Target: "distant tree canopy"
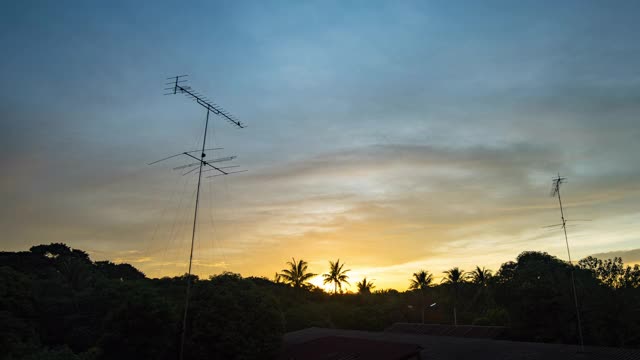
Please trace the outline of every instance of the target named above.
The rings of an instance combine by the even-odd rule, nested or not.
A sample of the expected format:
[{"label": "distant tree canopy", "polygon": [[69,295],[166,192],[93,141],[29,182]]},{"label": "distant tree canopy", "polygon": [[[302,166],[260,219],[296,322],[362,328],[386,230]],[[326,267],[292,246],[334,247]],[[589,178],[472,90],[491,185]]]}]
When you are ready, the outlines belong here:
[{"label": "distant tree canopy", "polygon": [[30,248],[30,252],[34,254],[41,255],[46,257],[55,259],[60,257],[71,258],[75,258],[85,262],[90,262],[89,256],[85,251],[70,248],[66,245],[61,243],[53,243],[48,245],[42,245],[34,246]]},{"label": "distant tree canopy", "polygon": [[[507,310],[511,327],[518,329],[518,337],[531,340],[574,342],[577,336],[577,320],[573,302],[570,278],[571,265],[545,253],[535,252],[524,252],[518,256],[517,261],[504,263],[492,281],[495,302]],[[630,275],[624,276],[617,268],[608,265],[612,262],[622,268],[621,260],[607,261],[603,262],[588,258],[579,262],[579,266],[573,266],[586,343],[603,345],[634,346],[640,345],[640,290],[638,283],[626,282],[622,279],[633,278],[640,272],[629,267]],[[627,292],[622,293],[618,291],[620,284],[626,284]],[[596,264],[593,268],[585,264]]]},{"label": "distant tree canopy", "polygon": [[[117,264],[107,261],[92,262],[87,253],[62,244],[36,245],[27,252],[0,252],[0,355],[4,359],[177,359],[185,297],[186,276],[148,280],[144,274],[129,264]],[[194,290],[188,318],[186,359],[273,359],[279,350],[284,329],[284,323],[278,300],[267,290],[236,274],[223,274],[207,280],[200,280],[194,276]]]},{"label": "distant tree canopy", "polygon": [[127,280],[140,280],[145,278],[145,274],[140,271],[134,267],[129,264],[115,264],[109,261],[99,261],[95,263],[96,269],[106,277],[110,279]]},{"label": "distant tree canopy", "polygon": [[186,348],[192,359],[249,359],[276,358],[280,349],[282,336],[284,332],[284,319],[277,300],[273,295],[264,292],[252,281],[244,279],[239,274],[225,273],[221,275],[211,277],[209,281],[200,281],[195,284],[192,308],[193,313],[198,315],[190,318],[190,342]]},{"label": "distant tree canopy", "polygon": [[612,288],[620,289],[625,288],[636,288],[640,287],[640,265],[628,266],[625,267],[620,257],[616,257],[613,259],[601,260],[590,256],[579,261],[578,264],[580,268],[590,271],[596,278],[604,284]]},{"label": "distant tree canopy", "polygon": [[[187,321],[185,359],[267,359],[277,357],[284,332],[314,326],[381,331],[396,322],[453,323],[455,315],[460,324],[495,325],[509,326],[506,339],[576,343],[576,318],[570,280],[572,269],[575,276],[586,344],[639,347],[640,342],[640,270],[638,266],[625,266],[619,258],[604,260],[588,257],[573,266],[546,253],[524,251],[515,261],[505,262],[493,276],[488,269],[478,267],[467,276],[461,269],[453,268],[446,274],[448,279],[440,284],[433,284],[433,275],[425,270],[413,274],[410,291],[382,289],[371,292],[373,285],[367,278],[358,283],[359,293],[330,295],[306,282],[313,276],[305,261],[293,259],[280,274],[279,282],[257,277],[243,278],[239,274],[225,273],[204,280],[192,275],[193,291]],[[60,244],[34,246],[26,252],[0,252],[0,353],[7,359],[119,359],[176,359],[178,353],[187,275],[150,280],[133,266],[105,261],[93,262],[86,252]],[[345,274],[336,260],[336,274]]]}]

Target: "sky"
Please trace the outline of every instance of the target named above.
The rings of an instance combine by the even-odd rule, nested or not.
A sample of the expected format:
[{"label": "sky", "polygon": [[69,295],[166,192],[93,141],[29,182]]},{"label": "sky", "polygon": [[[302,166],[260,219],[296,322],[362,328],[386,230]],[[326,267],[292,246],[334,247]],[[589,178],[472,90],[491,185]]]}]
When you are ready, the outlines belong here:
[{"label": "sky", "polygon": [[[552,178],[559,173],[569,179],[561,188],[573,261],[594,254],[604,257],[621,256],[626,263],[640,263],[640,45],[637,1],[564,1],[252,1],[162,2],[20,1],[0,5],[0,68],[3,84],[0,88],[0,198],[1,251],[19,251],[37,244],[62,242],[90,253],[92,259],[131,263],[151,277],[180,275],[187,271],[197,177],[172,169],[190,162],[180,157],[148,167],[149,162],[201,146],[206,111],[181,95],[163,96],[166,77],[189,73],[189,83],[249,126],[240,130],[219,118],[212,118],[207,145],[224,149],[208,152],[208,157],[237,155],[233,163],[248,172],[204,179],[194,253],[194,272],[203,277],[229,270],[247,276],[272,276],[293,258],[306,260],[312,273],[326,273],[329,259],[346,263],[352,286],[366,275],[379,288],[407,289],[411,274],[425,268],[438,278],[453,265],[469,271],[478,264],[494,270],[526,250],[545,251],[566,261],[568,255],[561,229],[544,227],[561,223],[557,200],[549,196]],[[319,276],[311,281],[322,286]]]}]

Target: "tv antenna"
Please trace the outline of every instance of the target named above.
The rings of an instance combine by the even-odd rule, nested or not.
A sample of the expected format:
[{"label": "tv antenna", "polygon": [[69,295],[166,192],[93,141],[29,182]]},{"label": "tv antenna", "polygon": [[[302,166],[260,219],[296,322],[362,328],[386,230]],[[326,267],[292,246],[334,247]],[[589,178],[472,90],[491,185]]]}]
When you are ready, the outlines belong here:
[{"label": "tv antenna", "polygon": [[566,177],[561,177],[559,173],[557,177],[552,179],[552,187],[550,195],[552,197],[557,197],[559,202],[559,206],[561,214],[561,224],[551,225],[552,226],[561,226],[564,232],[564,234],[570,268],[571,281],[577,320],[578,329],[581,351],[584,352],[584,341],[582,332],[581,319],[579,309],[578,300],[575,282],[574,269],[571,257],[567,233],[567,221],[564,216],[563,206],[561,199],[560,190],[561,184],[566,183]]},{"label": "tv antenna", "polygon": [[245,128],[246,126],[218,105],[214,103],[203,95],[195,91],[189,86],[185,85],[187,75],[180,75],[167,78],[167,80],[171,80],[165,84],[172,86],[164,89],[171,91],[163,95],[168,95],[183,94],[194,101],[199,105],[206,109],[206,117],[201,150],[194,150],[178,153],[150,163],[147,165],[151,165],[177,157],[187,157],[193,162],[172,169],[177,170],[188,171],[182,174],[184,176],[193,173],[198,174],[192,231],[189,262],[187,277],[187,285],[185,299],[185,305],[181,333],[181,337],[179,357],[180,360],[184,360],[184,347],[185,343],[188,308],[190,299],[192,264],[198,213],[199,205],[199,199],[202,176],[204,172],[214,171],[215,173],[207,178],[227,175],[248,171],[246,170],[228,170],[239,167],[234,165],[226,166],[217,166],[218,163],[234,160],[237,156],[230,156],[205,160],[206,155],[205,151],[210,151],[221,150],[221,148],[206,148],[207,133],[210,115],[212,113],[221,117],[231,124],[238,128]]},{"label": "tv antenna", "polygon": [[188,81],[184,78],[189,76],[187,75],[178,75],[178,76],[167,78],[167,80],[173,80],[169,82],[164,85],[173,85],[172,87],[164,88],[164,90],[169,90],[170,92],[163,95],[173,95],[180,93],[185,95],[195,101],[209,112],[211,112],[223,118],[232,124],[240,128],[244,128],[247,126],[243,124],[233,116],[227,112],[220,106],[214,103],[198,92],[195,91],[189,86],[182,85]]}]

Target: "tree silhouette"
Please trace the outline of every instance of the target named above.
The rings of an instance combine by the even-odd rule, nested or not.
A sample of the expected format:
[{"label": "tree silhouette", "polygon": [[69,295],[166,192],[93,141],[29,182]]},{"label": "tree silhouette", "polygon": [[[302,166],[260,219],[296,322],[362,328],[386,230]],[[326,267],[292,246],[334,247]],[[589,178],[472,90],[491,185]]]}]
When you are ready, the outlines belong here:
[{"label": "tree silhouette", "polygon": [[88,255],[83,251],[79,250],[75,250],[75,251],[65,244],[61,243],[52,243],[48,245],[39,245],[30,247],[30,252],[47,257],[47,258],[54,259],[60,257],[67,257],[75,255],[83,258],[88,260]]},{"label": "tree silhouette", "polygon": [[452,286],[454,293],[453,309],[454,319],[454,326],[457,326],[457,300],[459,288],[460,284],[465,283],[468,276],[468,274],[457,267],[451,269],[443,272],[447,276],[442,279],[442,283]]},{"label": "tree silhouette", "polygon": [[349,284],[348,280],[347,282],[348,275],[345,274],[351,269],[343,270],[344,263],[340,264],[339,258],[335,263],[331,261],[329,261],[330,268],[328,273],[323,274],[324,279],[323,284],[334,283],[334,293],[337,293],[338,287],[341,291],[343,283]]},{"label": "tree silhouette", "polygon": [[[192,273],[193,294],[187,326],[188,359],[240,359],[269,358],[280,350],[283,333],[315,326],[380,331],[406,318],[406,299],[422,296],[428,312],[431,295],[448,293],[437,302],[449,309],[455,304],[465,309],[461,322],[472,321],[478,325],[504,325],[513,330],[504,333],[505,339],[575,344],[578,335],[574,301],[570,289],[572,264],[545,253],[528,251],[520,254],[516,260],[504,263],[490,279],[488,269],[477,267],[466,276],[462,270],[455,268],[446,272],[447,278],[439,285],[427,271],[418,272],[411,277],[411,290],[406,293],[390,290],[377,291],[375,296],[346,297],[328,296],[320,289],[304,284],[314,274],[309,274],[306,262],[293,259],[287,268],[304,290],[287,288],[261,277],[243,278],[232,272],[202,280]],[[128,359],[133,357],[163,360],[176,359],[178,352],[175,339],[180,329],[187,275],[150,279],[131,265],[91,260],[85,252],[60,244],[34,246],[31,251],[9,252],[0,250],[0,348],[6,359]],[[574,270],[581,305],[588,316],[583,330],[590,345],[637,348],[640,344],[640,311],[640,265],[625,265],[620,258],[604,259],[589,257],[579,261]],[[467,289],[488,297],[484,308],[477,308]],[[371,280],[362,278],[357,287],[362,294],[373,288]],[[466,278],[476,284],[463,284]]]},{"label": "tree silhouette", "polygon": [[274,276],[274,282],[278,284],[282,282],[282,275],[280,273],[276,272]]},{"label": "tree silhouette", "polygon": [[143,273],[134,267],[129,264],[116,264],[109,261],[98,261],[94,263],[97,270],[107,277],[107,278],[121,280],[119,281],[132,280],[137,280],[144,279],[145,277],[144,273]]},{"label": "tree silhouette", "polygon": [[285,282],[291,284],[295,288],[299,288],[304,287],[306,282],[317,274],[307,272],[308,268],[308,263],[302,259],[296,262],[295,258],[292,258],[292,262],[286,262],[289,267],[288,269],[283,269],[281,273],[279,274],[281,279]]},{"label": "tree silhouette", "polygon": [[410,280],[410,284],[409,288],[412,290],[425,290],[430,287],[433,281],[433,275],[426,270],[422,270],[418,272],[413,274],[413,278]]},{"label": "tree silhouette", "polygon": [[612,259],[603,260],[590,256],[578,261],[578,267],[590,271],[592,275],[604,284],[612,288],[618,289],[627,288],[637,288],[640,284],[640,267],[637,263],[634,267],[628,266],[625,267],[621,257],[615,257]]},{"label": "tree silhouette", "polygon": [[474,270],[469,273],[469,277],[472,281],[475,284],[480,286],[484,288],[488,285],[488,281],[492,275],[492,271],[483,267],[476,266]]},{"label": "tree silhouette", "polygon": [[421,314],[422,322],[424,325],[425,319],[425,298],[426,290],[432,285],[433,279],[433,275],[426,270],[422,270],[413,274],[413,278],[410,280],[410,284],[409,288],[412,290],[420,290],[421,294]]},{"label": "tree silhouette", "polygon": [[489,303],[489,292],[488,285],[489,281],[492,276],[492,271],[483,267],[477,266],[474,270],[469,273],[469,277],[471,280],[478,288],[473,300],[474,304],[480,298],[482,302],[481,306],[481,312],[485,312],[487,307]]},{"label": "tree silhouette", "polygon": [[373,282],[367,281],[367,280],[366,276],[361,282],[357,282],[357,286],[359,294],[370,294],[371,290],[375,288],[375,286]]}]

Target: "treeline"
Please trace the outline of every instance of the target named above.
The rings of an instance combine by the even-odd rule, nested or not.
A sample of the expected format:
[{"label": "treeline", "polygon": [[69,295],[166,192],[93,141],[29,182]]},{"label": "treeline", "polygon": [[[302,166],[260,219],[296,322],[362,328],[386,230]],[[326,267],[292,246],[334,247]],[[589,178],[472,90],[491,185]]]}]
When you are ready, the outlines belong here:
[{"label": "treeline", "polygon": [[[365,278],[357,283],[358,294],[314,295],[321,292],[306,282],[312,276],[305,261],[292,259],[283,270],[275,275],[275,282],[282,281],[294,288],[307,289],[305,301],[291,300],[285,311],[288,331],[314,326],[335,327],[369,330],[382,330],[395,322],[507,326],[505,338],[513,340],[572,343],[578,343],[577,317],[570,274],[574,275],[585,343],[590,345],[640,347],[640,266],[625,266],[620,258],[604,260],[588,257],[573,266],[544,252],[522,252],[516,260],[504,263],[495,274],[490,270],[479,267],[467,272],[457,267],[445,271],[441,283],[434,282],[435,275],[426,270],[420,270],[408,277],[409,291],[401,292],[394,290],[373,290],[376,286]],[[333,283],[335,293],[340,288],[347,272],[338,261],[330,261],[328,271],[323,276],[326,284]]]},{"label": "treeline", "polygon": [[[178,359],[187,277],[149,279],[129,264],[116,264],[106,261],[92,262],[85,251],[70,248],[63,244],[33,246],[28,252],[0,252],[0,359],[87,359]],[[270,292],[259,287],[252,281],[229,272],[206,280],[199,280],[194,277],[185,344],[185,359],[242,359],[273,358],[279,353],[284,329],[284,322],[278,301]]]},{"label": "treeline", "polygon": [[[507,338],[518,340],[576,343],[577,339],[576,316],[570,282],[571,269],[575,276],[586,344],[636,347],[640,346],[640,267],[625,266],[619,258],[608,260],[585,258],[574,267],[546,253],[524,252],[514,261],[503,264],[494,274],[480,267],[469,273],[456,268],[449,270],[443,283],[434,283],[432,274],[425,270],[408,277],[409,291],[375,289],[369,281],[359,281],[360,294],[339,294],[338,290],[346,272],[338,261],[331,263],[325,281],[334,284],[335,294],[329,294],[307,283],[306,263],[294,259],[276,281],[227,273],[204,279],[193,278],[192,299],[187,323],[185,359],[265,359],[277,357],[284,333],[312,326],[370,330],[382,330],[396,322],[452,323],[508,326]],[[85,252],[59,244],[34,246],[27,252],[0,252],[0,357],[11,359],[176,359],[178,355],[187,277],[150,279],[129,264],[114,264],[107,261],[93,262]]]}]

